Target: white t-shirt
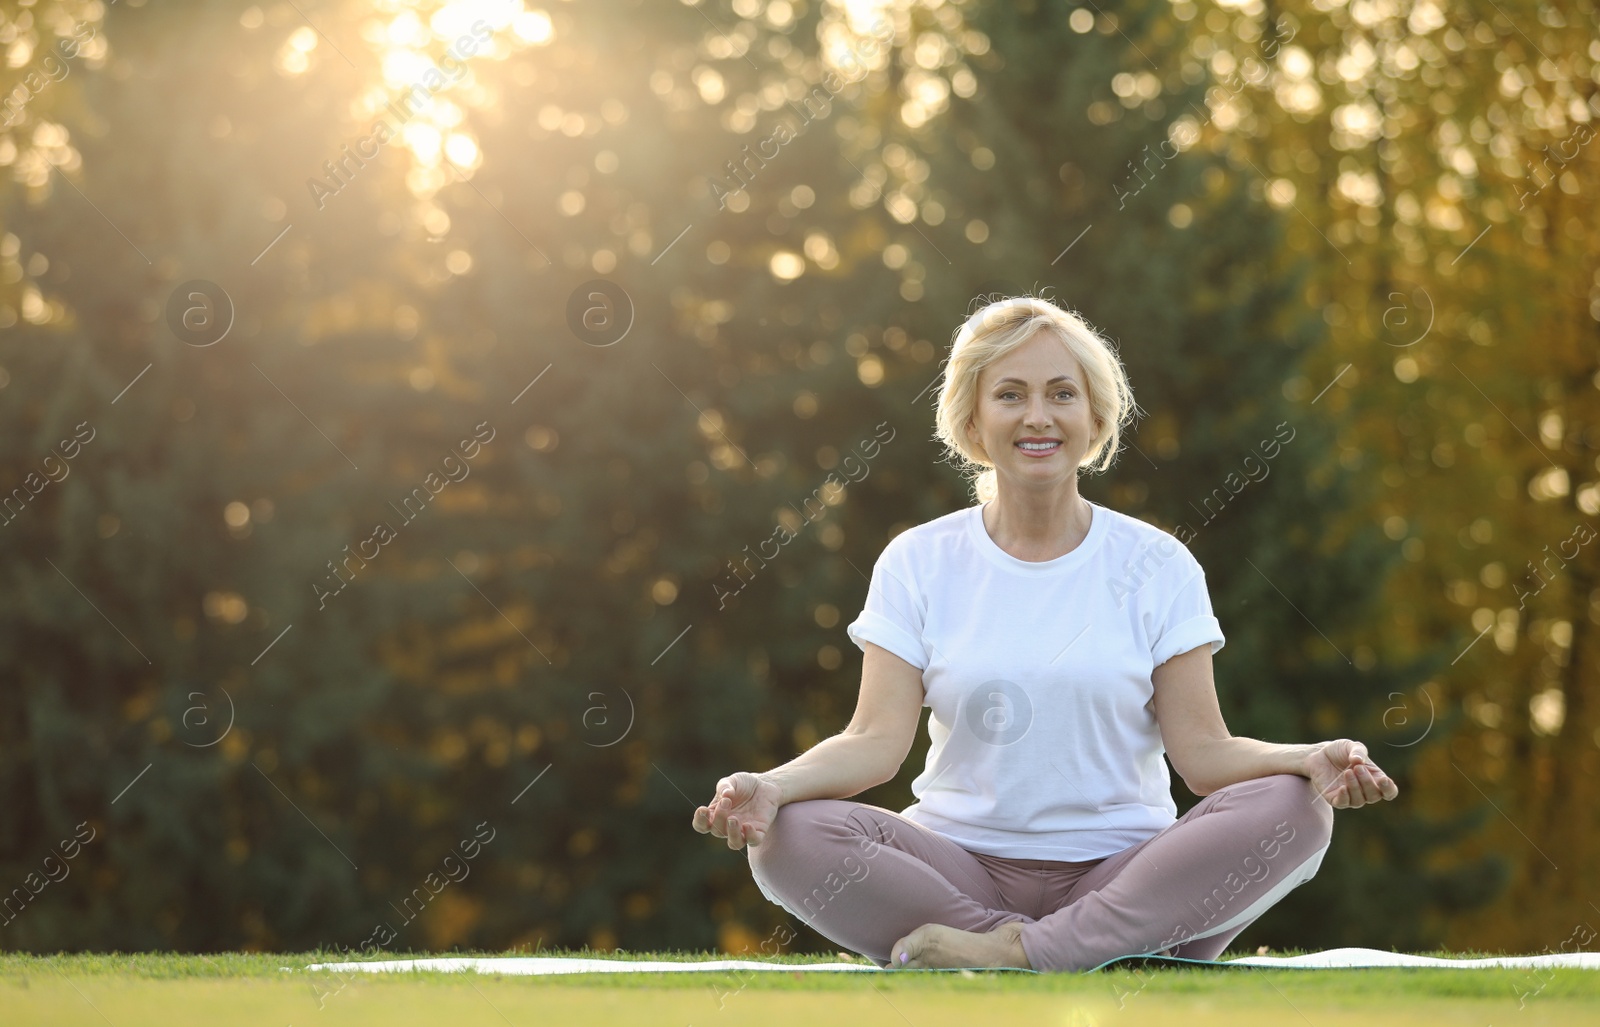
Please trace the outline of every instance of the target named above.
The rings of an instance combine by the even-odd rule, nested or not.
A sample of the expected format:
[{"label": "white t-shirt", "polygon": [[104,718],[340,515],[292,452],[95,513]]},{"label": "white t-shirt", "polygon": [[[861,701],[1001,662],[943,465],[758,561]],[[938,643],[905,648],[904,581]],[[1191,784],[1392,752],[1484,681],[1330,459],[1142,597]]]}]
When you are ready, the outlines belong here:
[{"label": "white t-shirt", "polygon": [[910,786],[917,800],[901,813],[971,851],[1011,858],[1081,861],[1104,858],[1152,836],[1177,820],[1165,752],[1153,709],[1152,668],[1209,641],[1213,655],[1225,644],[1199,563],[1181,542],[1165,530],[1091,502],[1091,524],[1083,543],[1058,559],[1028,562],[1006,553],[989,535],[977,505],[905,530],[888,543],[875,565],[863,612],[845,630],[858,647],[872,641],[922,670],[931,742],[925,769]]}]

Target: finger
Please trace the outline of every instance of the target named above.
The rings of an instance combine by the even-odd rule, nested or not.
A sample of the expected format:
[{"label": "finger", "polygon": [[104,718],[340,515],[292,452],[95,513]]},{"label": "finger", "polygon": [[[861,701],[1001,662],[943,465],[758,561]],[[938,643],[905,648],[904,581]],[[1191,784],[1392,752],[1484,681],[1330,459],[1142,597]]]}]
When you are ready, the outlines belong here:
[{"label": "finger", "polygon": [[1391,777],[1379,767],[1368,761],[1368,766],[1372,771],[1379,788],[1381,797],[1385,799],[1393,798],[1398,792],[1398,787]]},{"label": "finger", "polygon": [[1379,769],[1369,764],[1368,771],[1373,784],[1374,794],[1372,801],[1382,801],[1385,797],[1386,786],[1389,782],[1387,776]]},{"label": "finger", "polygon": [[743,846],[743,826],[735,815],[729,815],[727,822],[727,836],[730,849],[737,850]]},{"label": "finger", "polygon": [[700,833],[707,833],[709,829],[708,823],[709,819],[709,812],[706,806],[701,806],[696,809],[693,818],[692,823],[695,830]]},{"label": "finger", "polygon": [[1370,773],[1364,765],[1357,765],[1351,770],[1355,780],[1354,791],[1360,796],[1363,804],[1375,800],[1375,782],[1372,781]]},{"label": "finger", "polygon": [[1365,802],[1358,774],[1355,770],[1350,770],[1345,773],[1348,779],[1345,785],[1349,808],[1360,808]]},{"label": "finger", "polygon": [[725,837],[727,830],[726,823],[731,808],[723,798],[719,797],[713,804],[710,810],[710,831],[720,837]]},{"label": "finger", "polygon": [[1383,790],[1380,780],[1380,773],[1368,765],[1363,764],[1360,770],[1363,781],[1363,794],[1367,802],[1377,802],[1383,798]]}]

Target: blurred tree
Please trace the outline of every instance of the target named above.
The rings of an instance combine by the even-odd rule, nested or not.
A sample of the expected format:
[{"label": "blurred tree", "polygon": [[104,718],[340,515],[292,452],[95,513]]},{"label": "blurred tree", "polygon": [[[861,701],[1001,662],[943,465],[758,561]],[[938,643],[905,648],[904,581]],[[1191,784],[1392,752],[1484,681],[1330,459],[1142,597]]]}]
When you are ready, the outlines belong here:
[{"label": "blurred tree", "polygon": [[[1416,746],[1422,710],[1471,636],[1448,612],[1512,581],[1572,509],[1591,510],[1592,324],[1534,298],[1558,271],[1568,298],[1591,288],[1565,176],[1531,199],[1524,248],[1491,231],[1455,269],[1423,244],[1472,236],[1448,215],[1468,183],[1459,148],[1541,142],[1494,113],[1506,69],[1473,66],[1426,12],[1370,23],[1370,12],[1148,4],[1101,14],[1026,4],[897,3],[882,22],[832,3],[585,4],[465,16],[453,5],[158,6],[127,0],[108,10],[65,77],[38,79],[0,140],[0,421],[0,487],[25,490],[2,524],[0,888],[19,883],[83,820],[99,830],[73,869],[0,930],[0,946],[33,949],[359,946],[387,922],[390,948],[515,945],[739,948],[788,918],[759,897],[744,862],[688,827],[722,774],[774,765],[844,725],[855,702],[857,656],[844,634],[887,538],[970,500],[930,437],[939,352],[981,291],[1049,291],[1118,341],[1146,418],[1090,497],[1191,538],[1230,642],[1218,662],[1219,691],[1234,732],[1281,740],[1358,736],[1408,790],[1400,805],[1344,815],[1325,869],[1239,943],[1429,945],[1493,888],[1480,851],[1449,852],[1479,801],[1456,770],[1411,779],[1447,763],[1457,706]],[[1539,800],[1545,831],[1583,833],[1582,811],[1552,781],[1592,771],[1592,669],[1592,546],[1535,623],[1486,606],[1497,647],[1543,677],[1538,718],[1523,724],[1526,686],[1466,693],[1472,745],[1498,745],[1501,787]],[[1456,362],[1496,400],[1542,375],[1540,438],[1567,475],[1559,480],[1459,382],[1407,407],[1403,387],[1444,365],[1430,345],[1375,347],[1371,310],[1402,282],[1490,308],[1456,323],[1475,342],[1501,317],[1562,342],[1547,358],[1517,347],[1509,369]],[[1309,82],[1355,91],[1371,69],[1363,46],[1396,62],[1377,88],[1418,115],[1481,91],[1486,130],[1383,131],[1356,145],[1358,97],[1299,110]],[[4,5],[11,83],[99,5]],[[1393,503],[1358,472],[1380,453],[1389,489],[1454,451],[1420,441],[1455,424],[1492,462]],[[1423,563],[1444,547],[1416,537],[1510,481],[1461,542],[1511,547],[1480,569]],[[1362,160],[1417,169],[1429,157],[1429,193],[1368,204]],[[1405,32],[1444,37],[1430,91],[1408,77]],[[1573,59],[1560,76],[1520,63],[1511,77],[1569,100],[1591,64]],[[437,895],[424,883],[480,826],[494,837]],[[1552,924],[1562,886],[1530,874],[1518,892]],[[1219,86],[1249,52],[1271,56],[1262,84]],[[901,809],[921,746],[897,780],[860,798]],[[1482,253],[1504,266],[1499,289],[1482,277]],[[1239,487],[1249,457],[1272,474]],[[1540,754],[1525,782],[1514,753]]]},{"label": "blurred tree", "polygon": [[[1229,96],[1233,146],[1262,170],[1259,189],[1269,203],[1298,214],[1287,221],[1295,249],[1320,253],[1306,290],[1329,326],[1328,343],[1286,393],[1309,397],[1337,377],[1320,404],[1339,420],[1339,465],[1366,473],[1374,491],[1342,518],[1351,525],[1380,525],[1405,559],[1384,587],[1384,617],[1373,618],[1366,651],[1382,665],[1417,664],[1426,678],[1390,697],[1385,742],[1415,758],[1410,808],[1441,823],[1474,822],[1482,829],[1428,859],[1451,883],[1426,918],[1426,937],[1451,946],[1535,951],[1559,947],[1593,912],[1581,900],[1597,854],[1596,774],[1600,772],[1600,724],[1593,709],[1596,660],[1586,659],[1600,615],[1595,549],[1581,540],[1594,532],[1600,489],[1595,483],[1596,247],[1582,197],[1599,187],[1591,138],[1596,113],[1594,14],[1533,3],[1507,3],[1483,13],[1434,5],[1268,5],[1265,12],[1296,30],[1274,61],[1260,62],[1259,12],[1205,14],[1209,40],[1194,53],[1246,82]],[[1385,853],[1381,873],[1397,888],[1411,887]],[[1413,844],[1395,834],[1388,848]]]}]

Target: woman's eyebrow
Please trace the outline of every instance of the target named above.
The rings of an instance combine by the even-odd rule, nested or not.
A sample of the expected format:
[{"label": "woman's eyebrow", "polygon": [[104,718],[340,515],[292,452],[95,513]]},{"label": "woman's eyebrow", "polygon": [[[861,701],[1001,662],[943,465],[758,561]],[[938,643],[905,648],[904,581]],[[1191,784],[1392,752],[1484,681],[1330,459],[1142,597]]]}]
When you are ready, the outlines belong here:
[{"label": "woman's eyebrow", "polygon": [[[1008,377],[998,380],[995,384],[996,386],[1008,383],[1013,383],[1026,386],[1028,383],[1017,377]],[[1053,384],[1057,382],[1065,382],[1077,384],[1071,376],[1061,375],[1053,378],[1046,382],[1046,385]]]}]

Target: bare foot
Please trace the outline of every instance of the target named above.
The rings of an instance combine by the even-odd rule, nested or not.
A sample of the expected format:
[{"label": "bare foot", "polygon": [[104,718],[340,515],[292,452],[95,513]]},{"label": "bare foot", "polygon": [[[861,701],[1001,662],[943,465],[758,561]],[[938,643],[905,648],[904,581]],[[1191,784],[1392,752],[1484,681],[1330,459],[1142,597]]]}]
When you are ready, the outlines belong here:
[{"label": "bare foot", "polygon": [[1022,921],[1013,921],[986,933],[973,933],[938,924],[925,924],[894,944],[890,956],[890,969],[992,967],[1014,967],[1033,969],[1020,942]]}]

